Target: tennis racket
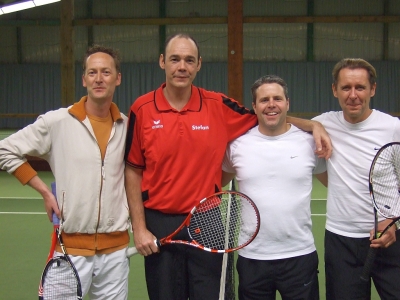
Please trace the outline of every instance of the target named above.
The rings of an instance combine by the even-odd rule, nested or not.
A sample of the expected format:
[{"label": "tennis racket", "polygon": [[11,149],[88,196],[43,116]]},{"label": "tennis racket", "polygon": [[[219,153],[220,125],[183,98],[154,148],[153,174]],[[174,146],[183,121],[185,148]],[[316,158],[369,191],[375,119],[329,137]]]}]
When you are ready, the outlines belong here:
[{"label": "tennis racket", "polygon": [[[63,255],[59,256],[53,257],[56,242],[52,243],[49,255],[48,261],[42,273],[39,291],[39,300],[71,300],[82,299],[82,291],[80,279],[76,269],[69,257],[67,253],[61,236],[62,228],[62,224],[54,213],[53,216],[53,224],[55,228],[55,232],[56,238],[59,242]],[[60,225],[56,228],[57,221]],[[53,191],[55,195],[55,187]]]},{"label": "tennis racket", "polygon": [[[386,233],[386,231],[400,219],[400,142],[393,142],[385,145],[377,152],[372,162],[369,175],[369,189],[374,208],[374,215],[375,231],[374,238],[378,238],[382,235]],[[378,249],[376,248],[370,248],[366,260],[361,277],[362,281],[369,281],[371,269],[375,259]],[[378,214],[387,219],[391,219],[393,221],[381,232],[377,232],[378,218]]]},{"label": "tennis racket", "polygon": [[[55,250],[57,239],[57,230],[59,227],[59,220],[56,214],[53,212],[52,220],[53,226],[53,230],[51,238],[51,243],[49,253],[46,261],[46,265],[53,257],[53,255]],[[39,297],[43,296],[43,291],[42,280],[40,280],[39,289],[38,293]],[[52,192],[55,197],[56,197],[56,187],[55,182],[52,182],[51,185]]]},{"label": "tennis racket", "polygon": [[[166,237],[154,241],[158,247],[168,244],[184,244],[214,253],[226,253],[234,251],[244,247],[250,243],[256,236],[259,230],[260,224],[260,219],[259,212],[254,202],[247,196],[239,192],[231,191],[222,191],[214,194],[201,200],[190,212],[182,224],[171,234]],[[185,229],[191,240],[177,240],[173,239],[177,234]],[[137,249],[133,247],[127,249],[127,258],[137,253]],[[244,223],[243,224],[241,216],[246,215],[246,219],[253,221]]]}]

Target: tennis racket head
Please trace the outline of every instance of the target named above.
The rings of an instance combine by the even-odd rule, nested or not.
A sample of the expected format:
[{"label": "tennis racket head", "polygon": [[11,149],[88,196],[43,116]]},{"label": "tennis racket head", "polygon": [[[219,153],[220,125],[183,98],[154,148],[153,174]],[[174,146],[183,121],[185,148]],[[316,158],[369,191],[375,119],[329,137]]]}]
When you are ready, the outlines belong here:
[{"label": "tennis racket head", "polygon": [[[388,229],[399,219],[400,213],[400,142],[393,142],[382,146],[376,154],[371,164],[369,176],[369,188],[375,211],[375,238],[385,234]],[[360,279],[364,281],[369,281],[371,271],[378,249],[374,248],[370,248],[368,252]],[[392,219],[392,221],[378,236],[377,231],[377,216],[376,212],[387,219]]]},{"label": "tennis racket head", "polygon": [[79,276],[74,266],[67,255],[62,256],[58,256],[51,259],[46,265],[43,271],[41,279],[42,290],[39,296],[39,300],[71,300],[82,299],[82,290]]},{"label": "tennis racket head", "polygon": [[385,145],[379,150],[372,161],[369,176],[369,187],[375,209],[383,217],[392,219],[400,216],[400,142],[393,142]]},{"label": "tennis racket head", "polygon": [[260,225],[260,219],[259,212],[254,202],[246,195],[242,193],[234,191],[223,191],[210,196],[201,200],[199,204],[192,209],[188,217],[186,226],[189,234],[194,243],[201,249],[212,252],[225,253],[234,251],[244,247],[250,243],[255,238],[258,233]]}]

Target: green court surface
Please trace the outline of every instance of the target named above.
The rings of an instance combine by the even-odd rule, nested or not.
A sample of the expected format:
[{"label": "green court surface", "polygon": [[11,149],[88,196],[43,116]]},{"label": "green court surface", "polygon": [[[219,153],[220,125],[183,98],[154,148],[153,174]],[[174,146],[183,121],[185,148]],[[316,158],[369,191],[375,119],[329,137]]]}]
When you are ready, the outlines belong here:
[{"label": "green court surface", "polygon": [[[39,194],[28,186],[23,186],[12,176],[0,170],[0,289],[2,293],[1,299],[15,300],[37,299],[37,293],[40,276],[48,254],[52,226],[44,212],[43,202]],[[319,269],[319,278],[321,299],[325,299],[323,255],[323,240],[325,220],[326,198],[326,190],[319,182],[315,181],[312,196],[313,200],[311,204],[314,236],[320,262]],[[136,255],[131,258],[130,264],[129,287],[129,299],[136,300],[148,300],[144,277],[143,257]],[[54,180],[51,172],[39,172],[39,176],[49,185]],[[379,298],[374,288],[373,291],[372,300],[378,300]]]}]

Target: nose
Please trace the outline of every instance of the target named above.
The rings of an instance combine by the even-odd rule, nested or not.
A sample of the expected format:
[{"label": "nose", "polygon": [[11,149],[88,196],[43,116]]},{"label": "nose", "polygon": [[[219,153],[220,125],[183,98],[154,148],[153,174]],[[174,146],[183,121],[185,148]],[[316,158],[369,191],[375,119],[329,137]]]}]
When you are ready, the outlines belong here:
[{"label": "nose", "polygon": [[273,107],[275,104],[275,102],[273,98],[269,98],[267,102],[267,106],[269,107]]},{"label": "nose", "polygon": [[356,90],[357,89],[353,88],[350,90],[350,95],[348,96],[352,99],[358,98],[357,97],[357,95]]},{"label": "nose", "polygon": [[184,60],[180,60],[178,65],[179,69],[185,69],[185,61]]},{"label": "nose", "polygon": [[103,73],[99,72],[96,74],[95,81],[98,82],[102,82],[102,74]]}]

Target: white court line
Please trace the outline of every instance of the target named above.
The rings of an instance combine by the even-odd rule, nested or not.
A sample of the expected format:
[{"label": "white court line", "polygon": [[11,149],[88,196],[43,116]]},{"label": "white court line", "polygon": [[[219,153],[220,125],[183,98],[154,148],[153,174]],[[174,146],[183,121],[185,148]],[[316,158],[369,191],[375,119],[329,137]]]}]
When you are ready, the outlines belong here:
[{"label": "white court line", "polygon": [[46,214],[48,213],[42,212],[0,212],[0,214],[8,214],[23,215],[41,215]]},{"label": "white court line", "polygon": [[44,199],[40,197],[11,197],[11,196],[9,197],[5,196],[7,197],[0,197],[0,200],[9,199],[23,199],[21,200],[28,199],[37,200],[42,199],[40,200]]},{"label": "white court line", "polygon": [[[15,215],[44,215],[48,213],[43,212],[1,212],[0,210],[0,214],[10,215],[14,214]],[[36,200],[41,199],[43,198],[37,197],[0,197],[0,200],[5,199],[31,199]],[[322,216],[326,216],[326,214],[311,214],[311,216],[315,216],[319,217]],[[312,199],[312,201],[326,201],[326,199]]]},{"label": "white court line", "polygon": [[[0,210],[0,214],[8,214],[13,215],[11,214],[18,215],[44,215],[48,213],[40,212],[1,212]],[[326,214],[311,214],[311,216],[326,216]]]}]

